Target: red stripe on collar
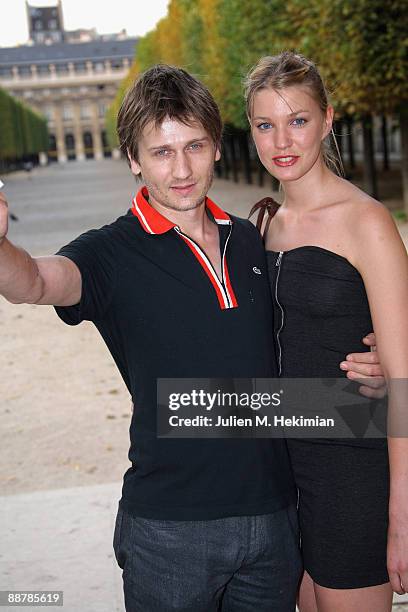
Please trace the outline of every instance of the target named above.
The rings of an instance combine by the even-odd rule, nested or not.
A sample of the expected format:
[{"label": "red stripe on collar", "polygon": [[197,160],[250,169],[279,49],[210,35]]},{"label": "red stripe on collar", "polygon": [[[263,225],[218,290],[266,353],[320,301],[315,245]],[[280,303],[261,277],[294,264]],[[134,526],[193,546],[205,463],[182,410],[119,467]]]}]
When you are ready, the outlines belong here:
[{"label": "red stripe on collar", "polygon": [[[149,204],[148,199],[148,190],[145,185],[139,191],[134,198],[132,202],[132,212],[138,219],[143,228],[147,233],[154,234],[162,234],[176,227],[176,224],[170,221]],[[218,224],[230,224],[232,222],[229,216],[213,202],[210,198],[206,197],[206,206],[214,217],[214,221]]]},{"label": "red stripe on collar", "polygon": [[147,187],[143,186],[138,192],[133,200],[132,207],[132,212],[139,220],[143,228],[147,233],[154,234],[162,234],[174,228],[176,224],[170,221],[149,204],[148,199],[148,192]]},{"label": "red stripe on collar", "polygon": [[228,224],[232,223],[231,219],[230,219],[229,215],[220,208],[207,196],[206,199],[206,206],[212,214],[216,223],[221,224]]}]

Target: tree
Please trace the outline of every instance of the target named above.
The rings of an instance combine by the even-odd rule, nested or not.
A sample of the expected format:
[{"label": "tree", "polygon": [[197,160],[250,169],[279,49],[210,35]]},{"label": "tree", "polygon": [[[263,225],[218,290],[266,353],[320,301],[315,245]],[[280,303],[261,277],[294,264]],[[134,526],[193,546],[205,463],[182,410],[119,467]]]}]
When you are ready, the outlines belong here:
[{"label": "tree", "polygon": [[5,91],[0,88],[0,124],[2,127],[0,131],[0,159],[4,161],[6,160],[19,159],[27,155],[32,155],[48,149],[48,133],[46,119],[38,114],[32,109],[13,97]]},{"label": "tree", "polygon": [[[386,3],[379,0],[291,0],[287,6],[294,29],[298,32],[300,51],[317,62],[325,80],[330,84],[335,105],[339,113],[360,117],[363,127],[365,156],[364,161],[367,191],[375,195],[376,191],[375,167],[373,153],[372,130],[372,115],[399,113],[402,141],[407,142],[407,126],[402,110],[408,96],[408,85],[406,77],[408,64],[406,49],[407,13],[404,0],[392,0]],[[408,152],[403,148],[402,173],[408,183]],[[404,187],[404,197],[408,211],[408,192]]]}]

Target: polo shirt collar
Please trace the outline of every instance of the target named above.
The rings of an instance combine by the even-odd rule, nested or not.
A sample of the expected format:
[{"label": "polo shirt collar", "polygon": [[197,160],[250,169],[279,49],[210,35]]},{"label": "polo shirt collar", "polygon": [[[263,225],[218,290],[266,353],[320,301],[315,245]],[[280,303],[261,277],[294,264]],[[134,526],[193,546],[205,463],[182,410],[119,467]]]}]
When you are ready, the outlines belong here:
[{"label": "polo shirt collar", "polygon": [[[178,226],[160,213],[152,206],[148,203],[148,190],[146,185],[139,190],[132,202],[132,212],[138,219],[141,225],[146,232],[152,234],[163,234]],[[228,214],[218,207],[210,198],[206,197],[206,207],[211,214],[215,222],[220,225],[231,225],[232,222]]]}]

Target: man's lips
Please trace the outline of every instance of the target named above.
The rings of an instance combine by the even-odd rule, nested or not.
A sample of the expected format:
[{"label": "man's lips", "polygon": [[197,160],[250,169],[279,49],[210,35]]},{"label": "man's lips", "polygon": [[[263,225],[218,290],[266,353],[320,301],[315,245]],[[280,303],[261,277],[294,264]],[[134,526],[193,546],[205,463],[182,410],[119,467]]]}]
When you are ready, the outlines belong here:
[{"label": "man's lips", "polygon": [[276,156],[272,158],[274,163],[279,166],[282,167],[291,166],[295,164],[299,158],[299,156],[289,155],[284,155],[286,156],[280,155],[282,156]]},{"label": "man's lips", "polygon": [[177,193],[181,195],[188,195],[194,188],[196,184],[194,183],[192,184],[177,186],[171,186],[171,189]]}]

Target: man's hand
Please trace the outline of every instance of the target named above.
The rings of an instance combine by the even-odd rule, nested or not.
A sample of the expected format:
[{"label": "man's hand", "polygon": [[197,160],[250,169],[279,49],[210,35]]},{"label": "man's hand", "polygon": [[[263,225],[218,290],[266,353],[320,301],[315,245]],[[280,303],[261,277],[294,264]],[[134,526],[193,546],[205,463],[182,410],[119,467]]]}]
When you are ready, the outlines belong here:
[{"label": "man's hand", "polygon": [[364,384],[360,386],[359,390],[362,395],[371,398],[383,398],[386,394],[386,383],[376,348],[376,341],[374,333],[371,333],[363,339],[362,342],[371,348],[371,352],[354,353],[347,355],[345,361],[340,362],[340,369],[347,372],[348,379],[359,381],[364,378]]},{"label": "man's hand", "polygon": [[0,190],[0,245],[7,234],[8,230],[8,204],[5,196]]}]

